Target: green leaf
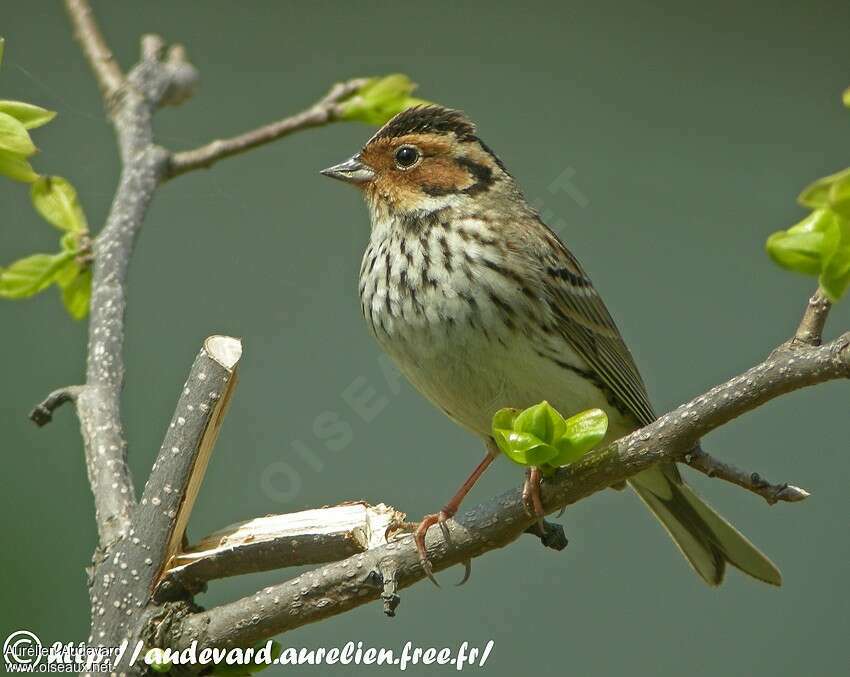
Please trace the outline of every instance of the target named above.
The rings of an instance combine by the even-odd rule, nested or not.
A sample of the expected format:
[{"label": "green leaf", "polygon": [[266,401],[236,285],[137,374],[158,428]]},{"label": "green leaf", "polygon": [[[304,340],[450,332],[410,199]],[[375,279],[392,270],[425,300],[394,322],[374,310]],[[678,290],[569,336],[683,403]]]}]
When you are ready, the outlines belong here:
[{"label": "green leaf", "polygon": [[5,47],[5,39],[1,37],[0,38],[0,65],[2,65],[4,49]]},{"label": "green leaf", "polygon": [[27,129],[39,127],[49,122],[56,116],[56,112],[47,110],[38,106],[24,102],[9,100],[0,100],[0,112],[7,114],[16,119]]},{"label": "green leaf", "polygon": [[352,96],[340,103],[341,119],[359,121],[371,124],[381,125],[403,110],[416,105],[424,105],[429,102],[410,96],[416,87],[409,77],[403,74],[394,74],[381,77],[371,78],[356,92]]},{"label": "green leaf", "polygon": [[850,167],[837,173],[820,178],[804,188],[798,197],[797,202],[803,206],[815,209],[819,209],[828,206],[830,203],[829,195],[831,187],[835,182],[846,178],[850,178]]},{"label": "green leaf", "polygon": [[172,667],[172,662],[165,658],[166,654],[164,650],[159,648],[152,648],[146,652],[144,660],[151,668],[153,670],[160,673],[168,673]]},{"label": "green leaf", "polygon": [[0,150],[5,150],[26,157],[31,155],[36,152],[36,148],[23,124],[9,114],[0,112]]},{"label": "green leaf", "polygon": [[493,417],[492,422],[491,429],[494,430],[498,429],[511,430],[513,429],[514,422],[519,412],[517,409],[511,408],[503,408],[496,412]]},{"label": "green leaf", "polygon": [[819,278],[820,287],[831,301],[836,302],[844,295],[850,285],[850,219],[839,217],[834,218],[832,225],[825,234],[824,243],[824,252],[822,268]]},{"label": "green leaf", "polygon": [[563,418],[548,402],[544,401],[526,409],[517,416],[511,428],[515,431],[533,435],[546,444],[551,444],[563,435],[565,423]]},{"label": "green leaf", "polygon": [[565,421],[565,434],[556,444],[559,453],[555,458],[549,461],[550,465],[562,466],[576,461],[602,441],[607,433],[608,425],[608,417],[602,409],[591,409],[572,416]]},{"label": "green leaf", "polygon": [[786,231],[780,231],[773,234],[767,239],[766,248],[769,256],[779,265],[789,270],[815,276],[820,273],[824,242],[824,233],[835,220],[835,215],[827,209],[821,209],[813,212],[802,221]]},{"label": "green leaf", "polygon": [[850,218],[850,169],[843,173],[843,175],[836,179],[830,187],[828,196],[829,206],[833,211],[846,218]]},{"label": "green leaf", "polygon": [[35,172],[29,163],[23,156],[6,151],[0,150],[0,174],[14,180],[27,183],[31,183],[38,179],[39,175]]},{"label": "green leaf", "polygon": [[67,284],[57,279],[57,283],[62,287],[62,297],[63,303],[71,317],[77,320],[85,318],[89,310],[91,295],[91,287],[92,273],[90,268],[87,268],[75,276]]},{"label": "green leaf", "polygon": [[62,289],[68,287],[83,270],[75,258],[70,258],[57,270],[54,276],[55,283]]},{"label": "green leaf", "polygon": [[33,183],[31,190],[31,199],[37,211],[50,223],[60,229],[72,232],[87,232],[88,226],[85,215],[79,203],[76,191],[66,179],[58,176],[43,176]]},{"label": "green leaf", "polygon": [[79,248],[78,233],[72,232],[65,232],[60,239],[61,246],[64,251],[70,251],[79,254]]},{"label": "green leaf", "polygon": [[0,297],[15,299],[25,298],[40,292],[54,282],[62,269],[73,256],[71,252],[62,252],[56,255],[42,254],[36,254],[14,262],[0,272]]},{"label": "green leaf", "polygon": [[557,455],[557,448],[543,442],[532,434],[498,429],[494,431],[494,440],[502,452],[512,461],[522,466],[540,466]]}]

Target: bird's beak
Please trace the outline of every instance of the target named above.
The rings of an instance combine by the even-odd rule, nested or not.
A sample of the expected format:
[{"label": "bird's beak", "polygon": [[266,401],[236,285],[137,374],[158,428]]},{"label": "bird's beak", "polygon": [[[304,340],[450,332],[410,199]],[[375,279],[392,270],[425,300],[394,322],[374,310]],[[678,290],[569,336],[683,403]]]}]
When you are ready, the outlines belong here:
[{"label": "bird's beak", "polygon": [[371,181],[375,176],[375,172],[369,167],[361,161],[359,155],[356,155],[341,163],[320,171],[323,175],[354,184],[362,184]]}]

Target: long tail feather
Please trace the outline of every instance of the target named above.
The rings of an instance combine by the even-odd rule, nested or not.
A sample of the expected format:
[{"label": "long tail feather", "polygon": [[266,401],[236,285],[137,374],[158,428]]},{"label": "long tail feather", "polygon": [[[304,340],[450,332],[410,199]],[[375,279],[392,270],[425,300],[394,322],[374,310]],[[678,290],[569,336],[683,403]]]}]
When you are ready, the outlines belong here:
[{"label": "long tail feather", "polygon": [[776,586],[781,585],[781,574],[777,567],[746,538],[707,504],[683,481],[674,465],[653,468],[634,477],[630,483],[643,501],[654,513],[693,568],[710,585],[715,586],[722,582],[727,562],[754,578]]}]

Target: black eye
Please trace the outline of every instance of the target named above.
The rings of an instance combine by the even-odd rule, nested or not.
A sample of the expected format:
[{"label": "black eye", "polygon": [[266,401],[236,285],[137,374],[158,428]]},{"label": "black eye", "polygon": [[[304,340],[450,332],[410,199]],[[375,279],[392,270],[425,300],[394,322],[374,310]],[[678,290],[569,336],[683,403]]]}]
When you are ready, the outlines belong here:
[{"label": "black eye", "polygon": [[419,150],[411,146],[401,146],[395,153],[395,161],[400,168],[404,169],[412,167],[420,158],[420,154]]}]

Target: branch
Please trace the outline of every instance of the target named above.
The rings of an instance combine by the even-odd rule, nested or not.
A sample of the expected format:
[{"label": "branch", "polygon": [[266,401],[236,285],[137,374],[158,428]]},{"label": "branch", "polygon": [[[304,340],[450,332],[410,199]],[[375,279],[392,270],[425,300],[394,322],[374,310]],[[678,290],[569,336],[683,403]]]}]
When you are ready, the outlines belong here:
[{"label": "branch", "polygon": [[176,586],[192,593],[201,590],[206,582],[217,579],[287,567],[332,562],[386,543],[387,530],[404,522],[404,514],[383,503],[373,506],[360,501],[284,515],[271,515],[233,525],[207,536],[172,559],[160,587]]},{"label": "branch", "polygon": [[[158,106],[184,101],[193,89],[198,76],[179,46],[172,49],[163,62],[164,43],[156,35],[143,38],[141,60],[125,78],[115,63],[86,0],[66,0],[66,6],[84,53],[91,64],[102,90],[117,136],[122,162],[120,179],[105,225],[93,243],[94,258],[85,385],[77,392],[76,403],[84,441],[88,476],[94,496],[100,544],[106,546],[128,531],[135,502],[135,494],[126,458],[126,444],[120,412],[120,396],[124,375],[123,351],[127,272],[137,236],[156,189],[164,177],[169,154],[153,144],[152,117]],[[120,86],[123,95],[119,98],[113,96]]]},{"label": "branch", "polygon": [[802,501],[810,496],[809,492],[799,487],[788,484],[775,485],[766,481],[757,473],[748,473],[733,466],[712,457],[701,449],[696,450],[685,455],[682,460],[691,467],[709,477],[721,479],[736,485],[762,497],[771,505],[779,501],[790,502]]},{"label": "branch", "polygon": [[808,345],[817,346],[821,344],[823,330],[831,307],[831,303],[819,288],[809,300],[806,309],[796,332],[793,340]]},{"label": "branch", "polygon": [[148,587],[151,591],[170,560],[180,549],[185,530],[228,405],[237,381],[236,368],[242,353],[241,342],[231,337],[213,336],[206,340],[189,373],[164,440],[145,487],[133,521],[136,535],[147,554],[158,566],[148,572]]},{"label": "branch", "polygon": [[338,103],[349,96],[364,84],[365,79],[355,79],[334,85],[326,96],[305,111],[231,138],[216,140],[198,148],[173,154],[169,163],[168,179],[196,169],[209,167],[220,160],[272,142],[292,133],[309,128],[325,125],[338,119]]},{"label": "branch", "polygon": [[30,412],[29,417],[37,426],[42,427],[51,421],[53,412],[67,402],[75,402],[84,386],[68,386],[56,390],[52,392]]},{"label": "branch", "polygon": [[[600,450],[594,450],[574,464],[555,473],[542,487],[542,499],[547,512],[557,510],[624,480],[660,462],[680,460],[708,432],[780,395],[825,381],[850,378],[850,334],[846,334],[826,346],[788,345],[779,348],[759,365],[683,405],[649,425]],[[378,598],[384,590],[376,573],[392,559],[398,588],[409,586],[425,577],[411,536],[321,568],[236,601],[206,611],[186,615],[172,624],[167,645],[180,650],[197,638],[200,646],[247,646],[280,633],[335,615]],[[439,529],[429,530],[427,543],[433,568],[438,571],[511,543],[536,520],[526,512],[519,488],[477,506],[448,523],[449,543],[442,537]]]},{"label": "branch", "polygon": [[91,8],[87,0],[65,0],[65,6],[71,20],[76,38],[80,43],[82,50],[92,69],[105,101],[109,104],[112,98],[122,85],[124,81],[124,77],[93,16]]}]

